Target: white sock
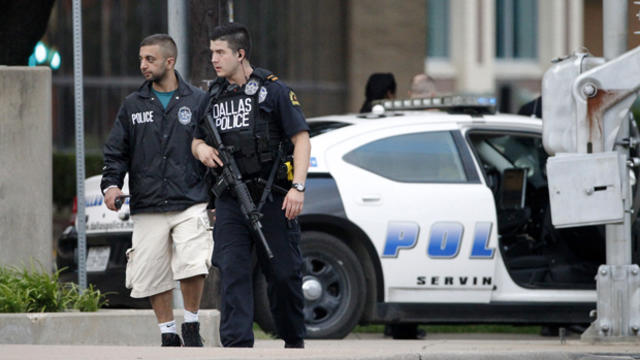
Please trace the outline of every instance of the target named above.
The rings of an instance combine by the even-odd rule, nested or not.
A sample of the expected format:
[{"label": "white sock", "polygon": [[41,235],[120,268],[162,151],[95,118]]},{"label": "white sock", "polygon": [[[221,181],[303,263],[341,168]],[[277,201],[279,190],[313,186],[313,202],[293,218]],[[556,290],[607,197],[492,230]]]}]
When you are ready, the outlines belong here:
[{"label": "white sock", "polygon": [[198,316],[199,310],[194,313],[189,311],[185,309],[184,312],[184,322],[198,322]]},{"label": "white sock", "polygon": [[175,320],[174,320],[167,322],[163,323],[159,323],[158,325],[162,334],[167,333],[177,333],[176,324]]}]

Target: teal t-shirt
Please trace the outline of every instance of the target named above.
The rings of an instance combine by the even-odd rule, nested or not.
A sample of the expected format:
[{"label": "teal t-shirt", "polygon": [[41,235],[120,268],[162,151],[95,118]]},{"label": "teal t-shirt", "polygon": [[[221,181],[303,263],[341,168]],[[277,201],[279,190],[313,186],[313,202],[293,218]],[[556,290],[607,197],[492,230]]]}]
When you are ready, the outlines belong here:
[{"label": "teal t-shirt", "polygon": [[154,89],[152,89],[153,93],[155,93],[161,103],[166,110],[166,108],[172,96],[175,91],[167,92],[161,92],[157,91]]}]

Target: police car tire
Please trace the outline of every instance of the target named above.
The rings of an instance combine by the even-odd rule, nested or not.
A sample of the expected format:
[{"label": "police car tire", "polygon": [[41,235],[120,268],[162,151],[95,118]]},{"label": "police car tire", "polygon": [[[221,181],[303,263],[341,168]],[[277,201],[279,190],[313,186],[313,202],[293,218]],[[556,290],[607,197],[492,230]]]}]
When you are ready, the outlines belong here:
[{"label": "police car tire", "polygon": [[[341,290],[344,295],[340,303],[340,309],[325,322],[313,324],[306,322],[307,338],[314,339],[340,339],[348,335],[357,324],[362,314],[365,300],[365,281],[362,269],[357,258],[351,249],[336,237],[320,232],[303,232],[300,245],[301,253],[308,268],[310,257],[316,261],[325,262],[338,269],[338,276],[346,288]],[[254,276],[254,318],[263,331],[272,334],[276,333],[275,326],[269,308],[269,302],[266,289],[266,280],[259,270]],[[303,276],[308,275],[309,271],[303,268]],[[307,300],[304,307],[308,306]]]},{"label": "police car tire", "polygon": [[[306,266],[303,270],[303,276],[313,274],[313,262],[324,263],[335,269],[335,273],[344,287],[338,290],[344,297],[340,299],[339,309],[325,321],[318,323],[307,323],[307,338],[336,339],[341,339],[350,333],[360,320],[364,308],[366,289],[365,280],[362,268],[354,252],[344,243],[334,236],[325,233],[324,232],[303,232],[300,247]],[[323,284],[323,289],[327,289],[329,284]],[[305,301],[305,311],[309,302]]]}]

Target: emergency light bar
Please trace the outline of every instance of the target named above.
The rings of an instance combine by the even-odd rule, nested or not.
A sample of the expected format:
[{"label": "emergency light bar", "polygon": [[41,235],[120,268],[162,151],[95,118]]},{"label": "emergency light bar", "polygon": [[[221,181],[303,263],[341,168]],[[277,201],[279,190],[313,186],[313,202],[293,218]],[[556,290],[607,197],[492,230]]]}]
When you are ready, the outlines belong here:
[{"label": "emergency light bar", "polygon": [[440,96],[416,99],[390,100],[382,100],[374,101],[372,105],[382,105],[385,111],[412,110],[421,110],[436,109],[445,110],[449,112],[462,113],[495,113],[496,109],[496,101],[495,97],[489,96],[457,95],[449,95],[447,96]]}]

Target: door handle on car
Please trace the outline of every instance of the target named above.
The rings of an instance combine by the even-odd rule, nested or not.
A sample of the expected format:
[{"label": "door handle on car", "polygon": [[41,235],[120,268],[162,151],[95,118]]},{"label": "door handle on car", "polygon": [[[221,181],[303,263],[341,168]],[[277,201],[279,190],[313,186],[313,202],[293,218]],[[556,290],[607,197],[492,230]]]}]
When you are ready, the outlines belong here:
[{"label": "door handle on car", "polygon": [[367,204],[379,202],[381,200],[381,196],[378,194],[366,194],[368,195],[363,195],[361,198],[362,203]]}]

